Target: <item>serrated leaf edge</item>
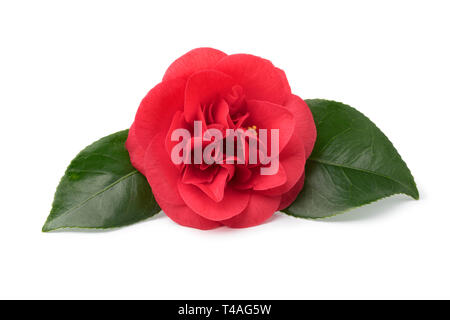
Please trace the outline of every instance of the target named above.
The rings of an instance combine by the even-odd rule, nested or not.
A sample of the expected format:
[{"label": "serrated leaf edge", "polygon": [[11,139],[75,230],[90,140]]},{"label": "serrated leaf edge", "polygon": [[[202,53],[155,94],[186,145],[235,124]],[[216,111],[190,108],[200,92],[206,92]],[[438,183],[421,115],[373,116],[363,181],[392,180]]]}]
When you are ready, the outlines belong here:
[{"label": "serrated leaf edge", "polygon": [[317,220],[331,218],[336,216],[341,215],[350,211],[356,209],[366,206],[379,201],[385,199],[392,197],[396,195],[400,195],[402,194],[406,196],[411,197],[411,196],[405,193],[399,192],[397,192],[384,197],[379,198],[360,205],[359,206],[355,206],[344,210],[339,211],[327,216],[319,217],[304,216],[294,215],[295,214],[289,212],[285,209],[279,211],[287,215],[291,216],[295,218],[313,220]]},{"label": "serrated leaf edge", "polygon": [[99,195],[105,192],[110,189],[117,184],[138,173],[140,173],[136,170],[134,170],[129,173],[123,176],[104,188],[97,192],[92,195],[80,203],[73,207],[67,210],[62,213],[57,217],[53,219],[50,219],[52,215],[49,215],[42,229],[43,233],[44,232],[52,230],[57,230],[55,229],[45,229],[46,225],[50,222],[56,221],[73,211],[78,209],[85,205],[85,204]]},{"label": "serrated leaf edge", "polygon": [[[368,202],[358,206],[353,207],[340,211],[333,213],[333,214],[321,217],[301,216],[292,214],[288,211],[289,207],[285,209],[279,211],[296,218],[312,219],[310,220],[324,219],[336,216],[345,213],[354,209],[362,207],[378,201],[384,199],[400,194],[404,194],[416,200],[420,199],[420,195],[416,185],[415,180],[410,170],[395,147],[390,140],[386,137],[394,149],[397,153],[399,155],[400,159],[408,170],[413,180],[412,180],[414,188],[412,189],[408,186],[396,180],[381,174],[372,171],[359,168],[355,168],[350,166],[346,166],[341,164],[337,164],[313,158],[309,158],[308,160],[327,165],[355,170],[372,174],[379,176],[397,183],[405,188],[411,192],[410,194],[403,192],[399,192],[383,197]],[[305,101],[308,105],[308,101],[328,101],[337,103],[345,106],[355,110],[360,113],[365,117],[384,135],[383,131],[379,129],[377,125],[372,121],[365,114],[353,107],[344,103],[338,101],[325,99],[306,99]]]}]

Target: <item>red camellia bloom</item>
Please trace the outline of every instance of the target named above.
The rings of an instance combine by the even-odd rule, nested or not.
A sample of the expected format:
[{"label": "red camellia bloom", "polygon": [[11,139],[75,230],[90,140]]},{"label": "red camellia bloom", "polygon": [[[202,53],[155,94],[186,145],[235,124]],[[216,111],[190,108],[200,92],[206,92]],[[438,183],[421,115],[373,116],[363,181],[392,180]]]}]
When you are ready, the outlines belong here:
[{"label": "red camellia bloom", "polygon": [[[198,48],[187,53],[171,64],[160,83],[153,88],[142,101],[139,107],[126,144],[133,165],[146,176],[156,199],[162,210],[173,220],[182,225],[202,229],[211,229],[223,225],[235,228],[255,226],[271,217],[273,213],[290,205],[303,187],[305,162],[312,151],[316,137],[316,129],[311,112],[303,100],[292,93],[284,72],[267,60],[247,54],[228,55],[212,48]],[[200,121],[205,129],[214,128],[224,132],[228,129],[241,129],[246,131],[252,128],[279,130],[278,171],[271,175],[261,175],[259,168],[262,164],[236,163],[209,164],[201,163],[175,164],[170,157],[175,143],[170,139],[174,130],[182,128],[194,133],[194,121]]]}]

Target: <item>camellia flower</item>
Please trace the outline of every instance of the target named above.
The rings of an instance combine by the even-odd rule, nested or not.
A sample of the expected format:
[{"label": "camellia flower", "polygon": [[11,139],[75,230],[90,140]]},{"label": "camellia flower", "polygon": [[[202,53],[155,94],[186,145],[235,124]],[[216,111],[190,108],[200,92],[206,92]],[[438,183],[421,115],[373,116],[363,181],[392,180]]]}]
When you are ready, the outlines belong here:
[{"label": "camellia flower", "polygon": [[[247,54],[228,55],[212,48],[198,48],[187,53],[171,64],[160,83],[153,88],[141,102],[126,143],[132,163],[146,177],[161,208],[171,219],[182,225],[202,229],[211,229],[223,225],[235,228],[255,226],[271,217],[273,213],[290,205],[303,187],[305,162],[311,153],[316,139],[316,129],[310,110],[304,101],[292,93],[284,72],[267,60]],[[268,175],[261,174],[262,163],[250,163],[246,154],[244,161],[232,163],[225,161],[221,163],[174,163],[171,157],[172,151],[177,142],[172,140],[175,129],[184,129],[191,133],[195,141],[194,122],[202,123],[203,130],[214,128],[226,135],[227,129],[241,130],[254,135],[258,140],[258,130],[263,129],[271,130],[276,129],[278,133],[278,152],[269,156],[279,160],[278,171]],[[200,146],[204,149],[210,142],[201,141]]]}]

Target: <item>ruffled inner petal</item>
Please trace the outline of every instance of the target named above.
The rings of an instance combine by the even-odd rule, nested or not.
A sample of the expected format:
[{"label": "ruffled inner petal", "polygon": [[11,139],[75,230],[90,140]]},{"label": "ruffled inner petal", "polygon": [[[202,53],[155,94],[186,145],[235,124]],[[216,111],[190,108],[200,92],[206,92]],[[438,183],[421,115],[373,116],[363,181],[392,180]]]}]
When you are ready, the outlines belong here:
[{"label": "ruffled inner petal", "polygon": [[205,108],[210,105],[219,101],[221,97],[225,96],[231,89],[235,85],[235,81],[229,76],[221,72],[210,70],[206,70],[195,73],[188,79],[185,91],[184,112],[187,123],[192,123],[196,120],[201,121],[206,125],[206,120],[204,112]]}]

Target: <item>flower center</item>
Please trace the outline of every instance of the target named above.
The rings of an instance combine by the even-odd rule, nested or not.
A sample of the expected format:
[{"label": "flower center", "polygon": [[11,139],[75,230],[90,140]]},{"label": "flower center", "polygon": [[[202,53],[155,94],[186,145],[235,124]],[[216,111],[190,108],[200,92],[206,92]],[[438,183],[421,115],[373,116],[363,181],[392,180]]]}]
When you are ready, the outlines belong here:
[{"label": "flower center", "polygon": [[248,132],[256,136],[257,136],[257,130],[256,132],[257,128],[256,125],[252,125],[254,126],[249,126],[247,130]]}]

